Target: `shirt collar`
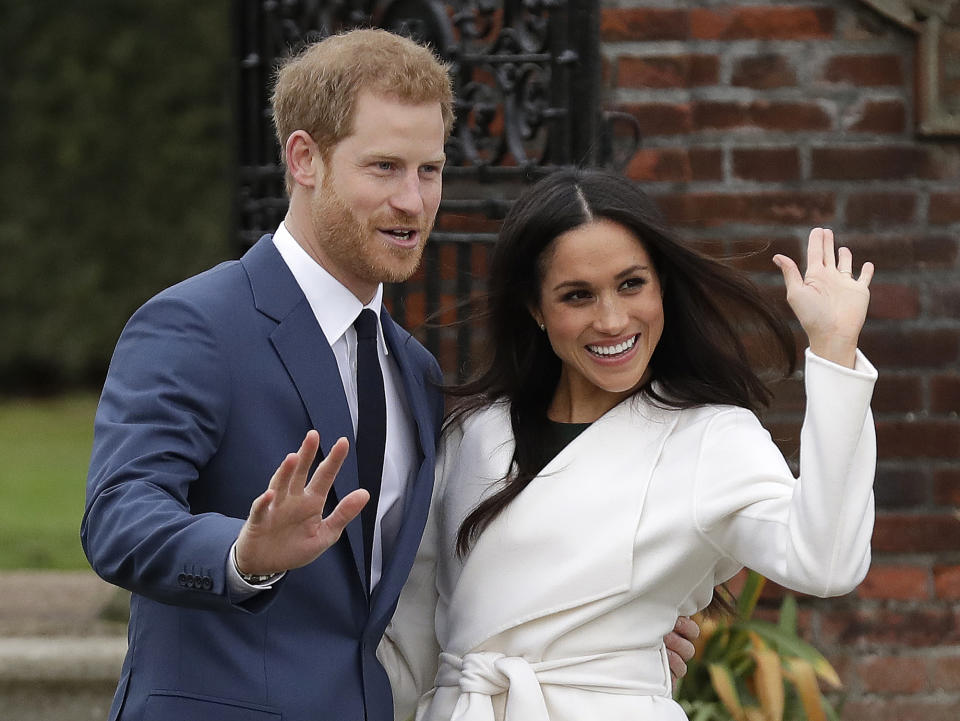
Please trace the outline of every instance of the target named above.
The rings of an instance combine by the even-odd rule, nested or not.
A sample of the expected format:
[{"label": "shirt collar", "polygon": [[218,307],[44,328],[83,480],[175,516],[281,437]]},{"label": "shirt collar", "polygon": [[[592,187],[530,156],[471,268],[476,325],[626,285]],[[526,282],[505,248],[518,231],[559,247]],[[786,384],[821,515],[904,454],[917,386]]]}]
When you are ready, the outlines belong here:
[{"label": "shirt collar", "polygon": [[387,348],[384,342],[380,314],[384,287],[380,283],[372,300],[365,305],[350,291],[308,254],[282,222],[273,236],[274,244],[302,290],[329,344],[333,346],[353,323],[363,308],[370,308],[377,315],[380,340],[385,353]]}]

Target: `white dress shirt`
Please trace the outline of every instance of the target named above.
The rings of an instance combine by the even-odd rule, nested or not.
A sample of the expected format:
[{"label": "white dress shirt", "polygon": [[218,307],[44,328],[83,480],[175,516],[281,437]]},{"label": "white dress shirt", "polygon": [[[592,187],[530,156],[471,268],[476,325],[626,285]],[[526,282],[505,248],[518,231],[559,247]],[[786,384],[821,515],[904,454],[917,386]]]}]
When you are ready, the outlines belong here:
[{"label": "white dress shirt", "polygon": [[[350,412],[355,436],[357,428],[357,339],[353,323],[364,308],[372,309],[378,317],[378,348],[386,401],[386,440],[381,487],[376,519],[371,566],[371,588],[375,587],[382,573],[385,547],[389,551],[401,524],[406,489],[416,469],[417,443],[416,427],[405,396],[400,369],[389,352],[379,320],[383,288],[379,285],[373,299],[365,305],[305,251],[281,222],[273,238],[273,242],[307,299],[322,331],[334,353]],[[228,579],[234,592],[248,596],[271,585],[255,586],[245,583],[236,571],[231,556],[228,565]]]}]

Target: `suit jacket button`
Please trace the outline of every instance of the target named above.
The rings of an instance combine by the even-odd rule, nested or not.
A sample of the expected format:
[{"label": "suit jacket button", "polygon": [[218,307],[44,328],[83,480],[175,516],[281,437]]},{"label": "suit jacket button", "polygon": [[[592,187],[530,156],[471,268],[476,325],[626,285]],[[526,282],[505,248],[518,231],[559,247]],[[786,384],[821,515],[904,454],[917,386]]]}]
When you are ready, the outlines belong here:
[{"label": "suit jacket button", "polygon": [[190,573],[186,574],[186,585],[189,589],[194,587],[194,576]]},{"label": "suit jacket button", "polygon": [[186,574],[184,573],[180,573],[177,578],[178,584],[182,586],[186,586],[187,585],[186,580]]},{"label": "suit jacket button", "polygon": [[204,576],[202,580],[202,586],[203,590],[211,590],[213,585],[212,580],[209,576]]}]

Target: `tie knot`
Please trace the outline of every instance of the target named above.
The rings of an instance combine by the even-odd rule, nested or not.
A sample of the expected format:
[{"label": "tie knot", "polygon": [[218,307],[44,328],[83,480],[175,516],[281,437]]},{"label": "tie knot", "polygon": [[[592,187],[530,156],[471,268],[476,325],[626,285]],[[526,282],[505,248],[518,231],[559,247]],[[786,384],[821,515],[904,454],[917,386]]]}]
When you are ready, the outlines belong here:
[{"label": "tie knot", "polygon": [[372,310],[367,308],[362,310],[353,324],[357,334],[358,339],[371,339],[376,338],[377,320],[376,313]]}]

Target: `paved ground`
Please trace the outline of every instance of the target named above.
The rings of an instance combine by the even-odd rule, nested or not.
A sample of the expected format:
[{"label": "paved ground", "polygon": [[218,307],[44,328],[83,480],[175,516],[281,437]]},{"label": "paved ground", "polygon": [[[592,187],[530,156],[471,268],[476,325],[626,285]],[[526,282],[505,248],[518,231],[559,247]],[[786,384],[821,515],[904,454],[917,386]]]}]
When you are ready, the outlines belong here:
[{"label": "paved ground", "polygon": [[125,629],[129,595],[102,581],[91,572],[0,571],[0,721],[102,721],[107,717],[126,646]]},{"label": "paved ground", "polygon": [[41,571],[0,571],[0,638],[51,636],[83,637],[124,635],[126,627],[124,617],[129,597],[122,591],[102,581],[91,571],[63,572]]}]

